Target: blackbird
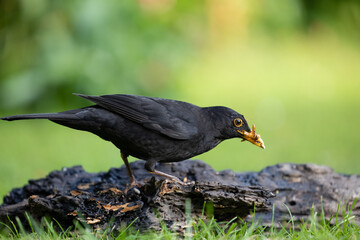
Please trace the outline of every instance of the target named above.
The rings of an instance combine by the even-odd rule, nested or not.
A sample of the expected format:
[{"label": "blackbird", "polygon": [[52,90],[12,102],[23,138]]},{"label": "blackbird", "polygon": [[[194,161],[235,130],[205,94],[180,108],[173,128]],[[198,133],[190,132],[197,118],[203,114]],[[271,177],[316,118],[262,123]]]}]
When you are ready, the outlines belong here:
[{"label": "blackbird", "polygon": [[264,144],[259,135],[255,133],[255,125],[250,129],[244,116],[229,108],[221,106],[207,107],[201,107],[185,102],[159,98],[122,94],[94,96],[75,94],[91,101],[96,105],[55,113],[46,113],[9,116],[0,118],[8,121],[26,119],[47,119],[59,124],[75,129],[88,131],[97,135],[103,139],[111,142],[119,149],[129,175],[131,186],[137,185],[127,159],[129,155],[146,161],[145,169],[152,173],[171,179],[177,182],[182,183],[179,179],[171,175],[155,170],[156,162],[171,162],[182,161],[210,150],[224,140],[232,138],[241,138],[242,142],[246,140],[264,149]]}]

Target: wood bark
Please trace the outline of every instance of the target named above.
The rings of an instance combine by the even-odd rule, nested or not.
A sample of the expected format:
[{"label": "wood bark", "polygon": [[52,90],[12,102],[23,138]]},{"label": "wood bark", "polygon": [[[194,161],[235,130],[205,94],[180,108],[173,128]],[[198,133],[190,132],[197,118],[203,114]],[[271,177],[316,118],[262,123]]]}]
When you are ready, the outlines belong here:
[{"label": "wood bark", "polygon": [[[360,176],[337,174],[329,167],[310,164],[280,164],[268,167],[259,172],[236,173],[230,170],[218,172],[202,161],[196,160],[188,160],[176,163],[158,165],[157,169],[173,175],[185,180],[186,185],[180,185],[151,174],[144,169],[144,160],[131,163],[132,168],[140,186],[127,190],[126,186],[129,181],[125,167],[111,169],[107,172],[93,173],[88,173],[80,166],[73,167],[51,172],[44,179],[32,180],[22,188],[15,188],[4,197],[3,203],[0,207],[0,221],[5,222],[18,216],[26,228],[27,224],[24,213],[28,213],[38,220],[45,216],[53,217],[64,227],[72,225],[74,220],[79,220],[97,228],[104,229],[108,228],[120,230],[121,226],[133,223],[133,227],[143,230],[149,229],[160,230],[162,222],[175,231],[183,231],[186,226],[186,201],[191,202],[191,218],[196,219],[214,216],[218,221],[227,221],[237,217],[250,221],[254,215],[250,213],[255,212],[255,217],[260,220],[263,225],[271,225],[282,226],[290,220],[289,208],[295,222],[300,222],[308,217],[312,209],[320,213],[323,208],[326,219],[331,219],[338,211],[341,218],[342,210],[350,206],[360,194]],[[357,202],[352,212],[356,217],[355,222],[359,224],[360,206]],[[337,206],[341,204],[339,212]]]}]

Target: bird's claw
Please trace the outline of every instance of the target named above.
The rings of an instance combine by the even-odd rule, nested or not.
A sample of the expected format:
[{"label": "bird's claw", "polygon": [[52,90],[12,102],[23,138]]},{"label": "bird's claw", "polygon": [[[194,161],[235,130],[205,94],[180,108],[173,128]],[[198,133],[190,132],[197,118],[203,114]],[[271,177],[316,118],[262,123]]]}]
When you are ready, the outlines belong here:
[{"label": "bird's claw", "polygon": [[140,189],[143,185],[136,181],[134,181],[129,184],[131,185],[129,185],[124,189],[124,193],[127,194],[128,191],[132,189],[133,189],[135,193],[140,194],[140,192],[139,187]]},{"label": "bird's claw", "polygon": [[182,181],[178,178],[173,176],[172,178],[166,177],[164,180],[165,183],[176,183],[182,185],[186,185],[186,183]]}]

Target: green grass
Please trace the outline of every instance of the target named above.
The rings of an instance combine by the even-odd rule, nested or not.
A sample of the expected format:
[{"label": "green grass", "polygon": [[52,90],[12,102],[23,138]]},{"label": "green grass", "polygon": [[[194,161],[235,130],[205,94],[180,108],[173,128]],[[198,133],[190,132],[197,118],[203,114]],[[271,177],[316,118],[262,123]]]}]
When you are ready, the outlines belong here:
[{"label": "green grass", "polygon": [[[360,227],[352,223],[353,216],[351,214],[352,209],[349,209],[344,218],[340,220],[337,213],[335,217],[335,224],[331,224],[324,218],[323,211],[320,214],[314,211],[309,214],[309,218],[300,223],[295,224],[291,218],[289,222],[285,222],[279,227],[275,227],[275,223],[268,227],[262,226],[260,222],[253,221],[245,222],[240,219],[235,218],[227,222],[217,222],[212,218],[205,220],[196,220],[188,218],[188,228],[185,229],[184,234],[185,239],[360,239]],[[1,223],[0,239],[93,239],[183,239],[179,234],[169,229],[163,224],[161,232],[150,231],[140,232],[130,225],[125,227],[117,233],[109,229],[105,230],[93,230],[87,225],[76,222],[73,227],[65,229],[55,220],[51,220],[44,218],[38,223],[28,216],[27,217],[31,231],[29,232],[25,231],[23,226],[18,219],[8,225]]]}]

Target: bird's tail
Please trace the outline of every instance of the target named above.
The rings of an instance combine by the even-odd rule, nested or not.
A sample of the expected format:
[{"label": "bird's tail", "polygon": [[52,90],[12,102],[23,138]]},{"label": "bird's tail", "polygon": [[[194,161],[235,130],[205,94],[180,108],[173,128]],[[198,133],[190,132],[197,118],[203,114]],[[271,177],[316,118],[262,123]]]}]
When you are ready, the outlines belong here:
[{"label": "bird's tail", "polygon": [[40,119],[59,120],[70,120],[76,118],[77,118],[74,114],[56,113],[42,113],[38,114],[31,114],[17,115],[2,117],[0,119],[3,120],[11,121],[16,120],[36,119]]}]

